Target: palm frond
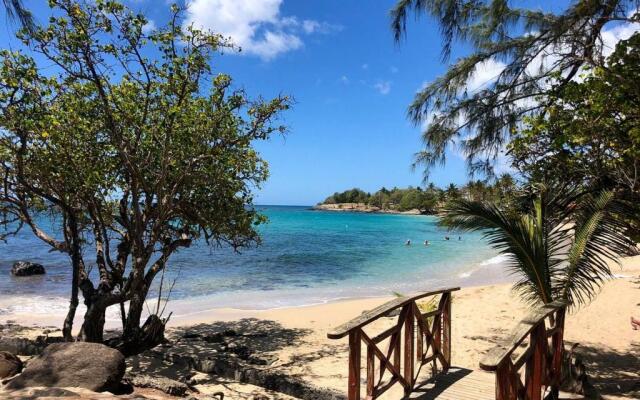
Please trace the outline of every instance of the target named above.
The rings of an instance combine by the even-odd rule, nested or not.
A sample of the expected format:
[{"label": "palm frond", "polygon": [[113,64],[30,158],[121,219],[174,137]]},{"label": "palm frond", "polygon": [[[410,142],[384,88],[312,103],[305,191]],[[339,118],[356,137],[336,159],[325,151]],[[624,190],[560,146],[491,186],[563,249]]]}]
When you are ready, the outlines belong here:
[{"label": "palm frond", "polygon": [[567,254],[567,266],[554,284],[555,289],[563,299],[574,305],[584,305],[593,299],[603,282],[612,276],[610,264],[619,262],[619,258],[632,244],[631,239],[626,236],[623,225],[618,217],[619,213],[623,215],[627,212],[623,205],[617,202],[613,192],[606,191],[594,196],[587,196],[582,202],[574,217],[575,224],[573,241]]},{"label": "palm frond", "polygon": [[634,243],[625,233],[624,219],[633,213],[627,204],[616,199],[614,193],[605,191],[595,194],[581,192],[565,187],[548,188],[538,184],[536,195],[530,198],[530,206],[527,211],[504,210],[492,203],[461,200],[452,202],[443,213],[440,224],[449,228],[467,231],[480,231],[491,246],[508,257],[507,268],[519,278],[514,287],[526,302],[540,302],[547,303],[561,298],[574,306],[582,305],[593,299],[602,283],[611,276],[610,264],[619,260]]},{"label": "palm frond", "polygon": [[467,231],[481,231],[488,243],[502,254],[508,256],[507,267],[515,275],[520,277],[515,287],[528,302],[551,302],[551,278],[548,273],[546,241],[540,237],[543,233],[543,228],[540,224],[541,219],[529,214],[515,216],[499,208],[494,204],[486,202],[478,202],[462,200],[452,202],[444,212],[440,220],[440,224],[451,229]]}]

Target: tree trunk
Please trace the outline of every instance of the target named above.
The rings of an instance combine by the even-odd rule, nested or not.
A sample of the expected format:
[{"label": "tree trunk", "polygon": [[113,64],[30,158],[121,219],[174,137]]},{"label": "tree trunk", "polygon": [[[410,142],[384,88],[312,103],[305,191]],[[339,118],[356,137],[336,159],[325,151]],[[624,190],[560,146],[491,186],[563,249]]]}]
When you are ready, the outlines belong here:
[{"label": "tree trunk", "polygon": [[124,335],[121,337],[108,340],[106,344],[120,351],[126,357],[138,354],[153,348],[164,341],[164,335],[167,319],[160,319],[156,314],[151,314],[142,327],[138,329],[136,336],[130,336]]},{"label": "tree trunk", "polygon": [[72,276],[71,295],[69,309],[63,325],[63,336],[66,341],[73,341],[73,336],[72,332],[74,319],[79,301],[79,292],[81,260],[79,237],[76,215],[73,212],[68,217],[68,225],[71,242]]},{"label": "tree trunk", "polygon": [[141,317],[147,292],[146,288],[141,288],[138,290],[131,289],[133,293],[130,300],[128,312],[124,329],[123,330],[123,337],[133,339],[139,335]]},{"label": "tree trunk", "polygon": [[84,321],[80,332],[79,339],[82,341],[99,343],[103,343],[103,333],[104,329],[106,308],[98,301],[93,301],[88,307],[86,314],[85,312]]}]

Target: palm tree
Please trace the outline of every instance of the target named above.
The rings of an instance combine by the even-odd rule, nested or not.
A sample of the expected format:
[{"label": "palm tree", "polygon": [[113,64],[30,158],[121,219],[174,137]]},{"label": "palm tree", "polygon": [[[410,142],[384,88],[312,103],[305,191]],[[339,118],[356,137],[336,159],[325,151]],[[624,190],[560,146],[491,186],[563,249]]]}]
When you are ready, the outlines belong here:
[{"label": "palm tree", "polygon": [[456,185],[452,183],[447,187],[446,191],[446,195],[449,201],[450,200],[456,199],[460,197],[460,192]]},{"label": "palm tree", "polygon": [[564,300],[573,306],[585,304],[594,298],[600,285],[612,275],[608,261],[617,262],[633,243],[624,234],[620,220],[615,216],[626,212],[615,199],[612,192],[606,191],[596,195],[584,194],[557,188],[551,190],[541,185],[533,199],[530,210],[524,213],[500,208],[496,203],[461,200],[448,204],[440,223],[448,228],[469,231],[481,231],[492,246],[508,257],[507,266],[519,278],[514,288],[530,303],[549,303],[556,300]]},{"label": "palm tree", "polygon": [[2,0],[7,15],[9,19],[14,20],[18,20],[23,27],[32,31],[34,27],[33,15],[24,7],[22,0]]}]

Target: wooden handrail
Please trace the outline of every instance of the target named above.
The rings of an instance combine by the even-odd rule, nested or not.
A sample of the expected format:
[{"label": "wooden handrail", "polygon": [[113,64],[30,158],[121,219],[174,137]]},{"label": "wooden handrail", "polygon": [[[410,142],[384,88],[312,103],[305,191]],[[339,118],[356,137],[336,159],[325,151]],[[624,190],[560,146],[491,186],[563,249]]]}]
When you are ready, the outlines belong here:
[{"label": "wooden handrail", "polygon": [[[402,385],[406,394],[412,391],[421,368],[431,362],[434,375],[440,366],[443,372],[449,369],[451,362],[451,293],[459,287],[437,289],[411,296],[396,298],[362,314],[327,334],[329,339],[338,339],[349,336],[348,383],[348,400],[361,400],[361,369],[362,347],[366,347],[366,400],[374,400],[398,382]],[[363,329],[368,324],[386,315],[397,309],[401,309],[393,326],[374,336],[370,337]],[[441,294],[437,310],[422,314],[416,301],[422,298]],[[389,381],[384,381],[384,374],[390,374]],[[386,343],[386,351],[380,346]]]},{"label": "wooden handrail", "polygon": [[395,309],[401,308],[410,303],[426,297],[433,296],[445,293],[449,293],[455,291],[460,290],[460,287],[451,287],[447,288],[440,288],[407,297],[405,296],[398,297],[383,304],[371,310],[365,311],[359,316],[337,327],[326,335],[330,339],[339,339],[348,335],[350,331],[360,328],[388,314]]},{"label": "wooden handrail", "polygon": [[528,315],[520,321],[518,325],[513,329],[509,336],[505,338],[487,353],[480,362],[480,368],[486,371],[496,371],[497,368],[506,358],[511,356],[514,351],[544,319],[561,309],[566,307],[566,303],[558,301],[541,306],[535,309]]},{"label": "wooden handrail", "polygon": [[[494,371],[496,375],[496,400],[514,400],[518,399],[541,400],[548,391],[550,398],[558,398],[561,375],[563,352],[564,321],[567,303],[559,301],[544,305],[535,309],[517,325],[510,335],[499,344],[488,352],[480,362],[480,368],[487,371]],[[516,350],[528,338],[527,347],[513,361],[512,357]],[[547,327],[547,317],[551,321]],[[518,370],[525,368],[524,374]],[[524,376],[524,382],[520,379]]]}]

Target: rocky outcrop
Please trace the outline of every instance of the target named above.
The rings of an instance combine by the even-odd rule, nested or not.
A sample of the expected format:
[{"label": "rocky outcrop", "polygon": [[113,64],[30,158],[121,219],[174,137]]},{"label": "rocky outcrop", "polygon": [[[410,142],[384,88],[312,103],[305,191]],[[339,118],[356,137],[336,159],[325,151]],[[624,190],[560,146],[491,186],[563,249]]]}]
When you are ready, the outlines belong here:
[{"label": "rocky outcrop", "polygon": [[311,209],[318,211],[352,212],[369,213],[393,214],[412,215],[420,215],[424,213],[417,209],[402,211],[387,208],[383,209],[378,207],[369,205],[364,203],[338,203],[334,204],[318,204]]},{"label": "rocky outcrop", "polygon": [[0,379],[3,379],[11,377],[21,372],[23,368],[23,363],[18,357],[13,354],[8,352],[0,351]]},{"label": "rocky outcrop", "polygon": [[156,389],[173,396],[185,396],[190,390],[189,386],[186,384],[166,377],[145,375],[135,375],[125,378],[125,380],[135,387]]},{"label": "rocky outcrop", "polygon": [[15,276],[25,276],[42,275],[46,273],[44,266],[40,264],[22,261],[15,262],[11,270],[11,274]]},{"label": "rocky outcrop", "polygon": [[125,371],[125,360],[123,355],[116,350],[101,344],[93,343],[75,342],[77,343],[58,343],[48,346],[41,355],[29,362],[23,373],[12,380],[5,386],[9,390],[16,390],[28,387],[78,387],[96,391],[116,390],[119,386]]}]

